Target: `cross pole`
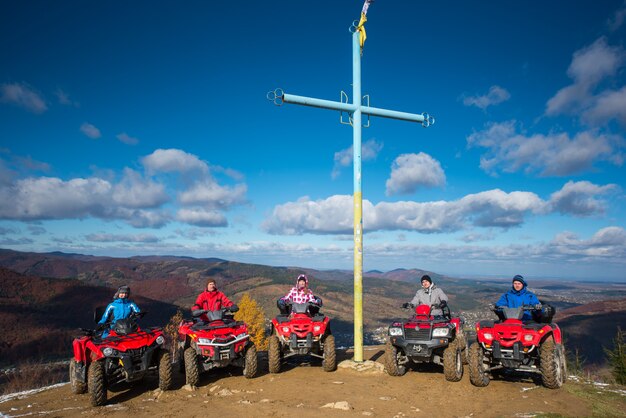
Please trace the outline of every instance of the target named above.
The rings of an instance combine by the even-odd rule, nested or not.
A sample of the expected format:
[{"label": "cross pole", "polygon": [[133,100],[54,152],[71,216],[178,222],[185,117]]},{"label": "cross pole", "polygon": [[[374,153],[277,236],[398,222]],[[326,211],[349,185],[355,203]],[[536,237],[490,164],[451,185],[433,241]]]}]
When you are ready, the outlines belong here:
[{"label": "cross pole", "polygon": [[[353,157],[354,189],[353,195],[354,207],[354,362],[363,362],[363,319],[362,306],[363,296],[362,285],[363,251],[362,193],[361,188],[361,157],[362,143],[361,139],[362,123],[362,115],[377,116],[420,123],[426,128],[435,123],[435,119],[426,113],[414,114],[372,107],[369,106],[369,96],[362,97],[361,86],[361,53],[360,26],[356,20],[350,28],[352,33],[353,85],[352,103],[343,102],[338,102],[288,94],[279,88],[267,93],[267,98],[279,106],[285,103],[290,103],[345,112],[349,115],[349,122],[345,122],[341,119],[342,123],[350,124],[353,128]],[[368,106],[362,105],[362,98],[367,100]],[[342,92],[342,99],[346,94]]]}]

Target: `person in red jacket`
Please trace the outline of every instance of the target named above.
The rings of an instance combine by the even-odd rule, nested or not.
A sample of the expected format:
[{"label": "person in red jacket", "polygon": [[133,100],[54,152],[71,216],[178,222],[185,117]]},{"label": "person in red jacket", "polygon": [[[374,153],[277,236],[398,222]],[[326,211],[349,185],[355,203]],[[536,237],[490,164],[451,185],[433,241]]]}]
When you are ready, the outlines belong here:
[{"label": "person in red jacket", "polygon": [[[207,283],[206,290],[201,293],[198,296],[195,303],[191,308],[192,312],[196,310],[204,310],[215,311],[224,308],[229,308],[234,306],[234,303],[227,298],[225,294],[217,289],[216,283],[215,279],[209,279]],[[204,314],[200,318],[205,321],[208,320]]]}]

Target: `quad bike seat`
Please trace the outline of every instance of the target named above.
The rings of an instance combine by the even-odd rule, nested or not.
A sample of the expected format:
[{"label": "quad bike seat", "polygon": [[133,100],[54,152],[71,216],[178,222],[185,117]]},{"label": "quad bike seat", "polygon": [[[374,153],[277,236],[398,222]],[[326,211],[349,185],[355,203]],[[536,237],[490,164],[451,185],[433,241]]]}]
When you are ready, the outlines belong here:
[{"label": "quad bike seat", "polygon": [[480,328],[490,328],[494,327],[495,322],[492,320],[483,320],[479,321]]},{"label": "quad bike seat", "polygon": [[280,315],[276,316],[277,323],[282,323],[289,322],[289,320],[290,320],[288,315]]}]

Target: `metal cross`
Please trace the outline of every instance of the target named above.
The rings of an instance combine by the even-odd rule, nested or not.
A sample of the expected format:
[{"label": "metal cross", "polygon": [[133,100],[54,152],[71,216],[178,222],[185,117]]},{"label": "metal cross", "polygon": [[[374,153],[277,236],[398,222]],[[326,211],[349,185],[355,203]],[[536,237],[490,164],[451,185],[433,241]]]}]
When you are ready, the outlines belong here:
[{"label": "metal cross", "polygon": [[[361,147],[362,115],[368,115],[368,123],[365,127],[369,127],[369,116],[377,116],[414,122],[421,123],[423,127],[428,127],[436,122],[428,113],[414,114],[371,107],[369,105],[369,96],[362,96],[361,87],[361,48],[358,23],[356,20],[349,29],[352,33],[353,83],[353,103],[348,103],[346,94],[341,92],[342,101],[338,102],[288,94],[279,88],[267,93],[267,98],[279,106],[285,103],[290,103],[313,107],[335,110],[349,114],[349,122],[344,122],[341,117],[341,122],[352,125],[353,129],[353,156],[354,190],[353,194],[354,204],[354,361],[363,362],[363,327],[362,304],[363,297],[362,288],[363,246],[362,202],[361,181]],[[368,101],[366,106],[362,105],[362,100]]]}]

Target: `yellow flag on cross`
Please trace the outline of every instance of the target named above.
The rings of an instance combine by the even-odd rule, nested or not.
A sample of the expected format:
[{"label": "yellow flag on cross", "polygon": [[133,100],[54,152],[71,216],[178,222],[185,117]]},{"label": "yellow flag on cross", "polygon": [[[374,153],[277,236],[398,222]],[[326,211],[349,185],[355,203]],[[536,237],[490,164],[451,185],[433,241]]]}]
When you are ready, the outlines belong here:
[{"label": "yellow flag on cross", "polygon": [[367,21],[366,15],[370,4],[373,0],[365,0],[363,6],[360,19],[358,25],[356,29],[359,33],[360,45],[361,49],[363,48],[365,41],[367,37],[366,32],[364,25]]}]

